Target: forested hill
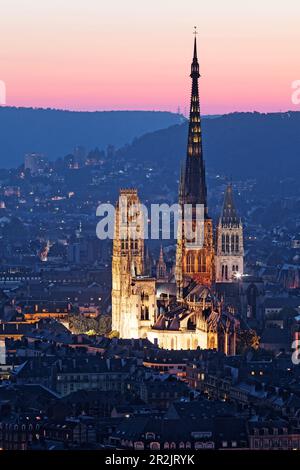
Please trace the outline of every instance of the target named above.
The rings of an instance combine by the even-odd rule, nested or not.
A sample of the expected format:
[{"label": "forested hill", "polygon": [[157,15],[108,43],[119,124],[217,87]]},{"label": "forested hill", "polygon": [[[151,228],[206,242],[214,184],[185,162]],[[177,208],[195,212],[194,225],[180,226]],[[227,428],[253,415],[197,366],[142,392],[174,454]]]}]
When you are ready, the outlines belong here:
[{"label": "forested hill", "polygon": [[0,167],[14,167],[24,162],[24,153],[39,152],[43,153],[50,159],[55,159],[71,152],[76,145],[80,145],[90,149],[96,147],[103,149],[110,144],[119,147],[131,142],[135,137],[182,122],[182,116],[167,112],[141,111],[78,112],[47,109],[0,107]]},{"label": "forested hill", "polygon": [[[219,172],[234,178],[271,177],[300,177],[300,112],[262,114],[258,113],[234,113],[213,118],[202,118],[204,157],[208,171]],[[156,164],[172,171],[179,166],[180,161],[185,158],[188,126],[187,121],[185,123],[145,135],[137,139],[130,145],[120,151],[120,156],[130,160],[144,161],[147,165]]]}]

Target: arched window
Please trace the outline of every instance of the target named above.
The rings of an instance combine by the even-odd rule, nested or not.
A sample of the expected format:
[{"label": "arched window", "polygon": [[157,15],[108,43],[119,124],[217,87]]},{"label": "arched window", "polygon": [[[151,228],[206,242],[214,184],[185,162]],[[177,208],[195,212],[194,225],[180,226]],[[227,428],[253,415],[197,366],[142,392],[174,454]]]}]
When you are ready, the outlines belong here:
[{"label": "arched window", "polygon": [[206,272],[206,260],[205,253],[201,252],[199,252],[198,255],[198,272]]},{"label": "arched window", "polygon": [[175,442],[171,442],[170,447],[170,449],[176,449],[176,445]]},{"label": "arched window", "polygon": [[166,442],[164,444],[164,449],[169,449],[169,444],[170,443]]},{"label": "arched window", "polygon": [[158,442],[151,442],[150,445],[150,449],[153,450],[160,450],[160,443]]},{"label": "arched window", "polygon": [[235,238],[235,237],[232,233],[231,238],[231,252],[234,252],[235,250],[235,244],[234,246]]},{"label": "arched window", "polygon": [[202,256],[201,252],[199,252],[197,258],[198,268],[198,272],[201,272]]},{"label": "arched window", "polygon": [[228,280],[228,267],[229,266],[225,265],[225,279]]},{"label": "arched window", "polygon": [[239,250],[239,235],[236,235],[235,238],[235,251],[238,252]]},{"label": "arched window", "polygon": [[226,235],[222,234],[222,252],[225,252],[225,236]]},{"label": "arched window", "polygon": [[229,234],[226,234],[226,243],[225,252],[228,253],[229,253],[230,249],[229,242]]},{"label": "arched window", "polygon": [[187,258],[187,272],[190,273],[194,272],[194,254],[192,253],[188,253]]}]

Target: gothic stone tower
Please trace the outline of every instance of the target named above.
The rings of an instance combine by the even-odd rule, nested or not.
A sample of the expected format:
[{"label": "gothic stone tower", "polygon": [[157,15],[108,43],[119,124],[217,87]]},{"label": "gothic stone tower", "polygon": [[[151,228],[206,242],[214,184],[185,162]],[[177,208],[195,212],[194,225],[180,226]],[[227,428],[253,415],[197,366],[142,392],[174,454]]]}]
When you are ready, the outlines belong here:
[{"label": "gothic stone tower", "polygon": [[112,330],[118,331],[121,338],[136,338],[145,337],[147,331],[155,321],[155,307],[156,303],[155,294],[155,280],[144,275],[144,248],[143,225],[143,216],[137,190],[133,189],[122,189],[116,206],[115,217],[115,224],[113,246],[112,273]]},{"label": "gothic stone tower", "polygon": [[241,220],[238,216],[234,203],[233,196],[232,185],[230,184],[226,188],[222,213],[217,228],[217,248],[215,260],[216,278],[216,282],[232,282],[243,275],[243,257],[244,253],[243,248],[243,228]]},{"label": "gothic stone tower", "polygon": [[[207,192],[205,176],[205,167],[203,157],[201,123],[198,86],[199,70],[199,65],[197,57],[197,45],[195,36],[194,45],[194,51],[190,77],[192,78],[192,84],[187,151],[186,161],[184,169],[181,173],[179,193],[179,204],[182,216],[182,222],[179,226],[179,233],[177,241],[176,264],[176,277],[178,289],[178,298],[182,298],[183,289],[187,282],[187,279],[191,279],[199,283],[210,287],[214,280],[214,256],[212,219],[208,216],[207,199]],[[192,229],[195,234],[202,230],[202,237],[203,243],[194,246],[193,239],[188,239],[186,235],[186,218]],[[203,212],[204,222],[199,224],[197,216],[197,207],[203,207]],[[191,215],[186,217],[188,205],[191,209]]]}]

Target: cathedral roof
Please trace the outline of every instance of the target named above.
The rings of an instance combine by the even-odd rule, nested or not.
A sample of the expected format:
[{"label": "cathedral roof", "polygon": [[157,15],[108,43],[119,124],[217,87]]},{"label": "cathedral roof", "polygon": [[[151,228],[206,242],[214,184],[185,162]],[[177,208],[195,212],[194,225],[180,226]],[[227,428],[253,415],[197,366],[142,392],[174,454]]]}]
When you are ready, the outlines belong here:
[{"label": "cathedral roof", "polygon": [[153,327],[155,329],[165,329],[166,322],[164,314],[161,314],[158,318],[156,322]]},{"label": "cathedral roof", "polygon": [[173,316],[175,317],[172,319],[168,329],[173,330],[178,330],[180,327],[180,322],[177,316]]}]

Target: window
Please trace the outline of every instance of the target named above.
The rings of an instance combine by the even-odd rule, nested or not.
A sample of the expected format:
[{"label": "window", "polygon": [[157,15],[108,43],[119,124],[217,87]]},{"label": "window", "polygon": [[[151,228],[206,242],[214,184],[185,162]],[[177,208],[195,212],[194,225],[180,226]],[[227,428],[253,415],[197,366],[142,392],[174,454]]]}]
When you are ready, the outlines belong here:
[{"label": "window", "polygon": [[141,320],[149,320],[149,307],[147,306],[142,306],[141,309]]},{"label": "window", "polygon": [[225,236],[223,233],[222,238],[222,252],[225,252]]},{"label": "window", "polygon": [[188,253],[187,258],[187,272],[190,273],[194,272],[194,255],[192,253]]},{"label": "window", "polygon": [[224,270],[224,277],[227,281],[228,277],[228,267],[229,266],[225,265]]},{"label": "window", "polygon": [[151,442],[150,445],[150,449],[153,450],[160,450],[160,443],[158,442]]},{"label": "window", "polygon": [[231,252],[234,252],[234,245],[235,247],[234,243],[235,239],[234,235],[231,235]]},{"label": "window", "polygon": [[226,243],[225,252],[228,253],[230,252],[229,238],[229,234],[226,234]]},{"label": "window", "polygon": [[239,250],[239,235],[236,235],[235,238],[235,251],[238,252]]},{"label": "window", "polygon": [[206,260],[205,253],[203,252],[199,252],[198,255],[198,272],[206,272]]}]

